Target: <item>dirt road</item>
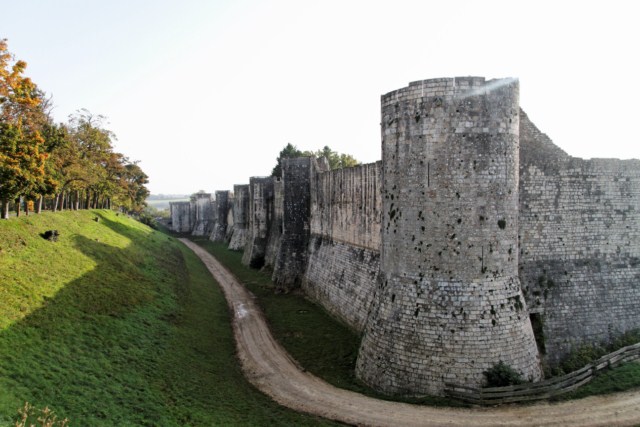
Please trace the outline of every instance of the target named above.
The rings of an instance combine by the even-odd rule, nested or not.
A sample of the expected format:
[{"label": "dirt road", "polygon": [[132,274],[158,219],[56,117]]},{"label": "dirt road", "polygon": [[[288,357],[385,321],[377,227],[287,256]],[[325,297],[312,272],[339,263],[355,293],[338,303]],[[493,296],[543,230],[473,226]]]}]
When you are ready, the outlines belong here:
[{"label": "dirt road", "polygon": [[180,240],[193,250],[203,261],[221,287],[234,314],[233,325],[238,353],[245,375],[256,387],[279,403],[294,410],[313,414],[352,425],[367,426],[625,426],[640,425],[640,391],[635,391],[552,404],[544,403],[527,406],[509,406],[476,409],[438,408],[378,400],[332,386],[304,371],[273,338],[260,311],[254,302],[252,295],[213,257],[200,247],[185,239]]}]

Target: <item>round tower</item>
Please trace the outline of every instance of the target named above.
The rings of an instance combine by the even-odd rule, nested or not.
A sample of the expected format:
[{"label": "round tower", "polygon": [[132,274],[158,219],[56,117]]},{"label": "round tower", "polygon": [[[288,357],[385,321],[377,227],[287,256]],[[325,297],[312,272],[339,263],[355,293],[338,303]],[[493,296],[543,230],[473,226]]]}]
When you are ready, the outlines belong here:
[{"label": "round tower", "polygon": [[361,346],[356,369],[358,377],[375,388],[388,393],[411,394],[442,394],[446,383],[479,387],[484,381],[483,372],[502,361],[521,373],[525,379],[538,380],[541,376],[539,357],[518,275],[519,85],[515,79],[486,80],[477,76],[419,81],[382,97],[383,220],[379,282]]}]

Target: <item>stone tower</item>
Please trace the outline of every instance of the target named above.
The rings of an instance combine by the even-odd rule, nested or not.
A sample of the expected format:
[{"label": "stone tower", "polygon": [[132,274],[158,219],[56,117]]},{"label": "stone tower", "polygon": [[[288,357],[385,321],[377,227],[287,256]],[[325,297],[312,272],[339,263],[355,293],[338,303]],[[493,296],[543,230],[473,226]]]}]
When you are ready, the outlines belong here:
[{"label": "stone tower", "polygon": [[417,394],[442,394],[445,382],[478,387],[484,381],[483,372],[501,360],[534,381],[541,378],[538,353],[518,275],[519,84],[515,79],[486,80],[476,77],[418,81],[382,97],[383,222],[379,281],[362,342],[356,368],[358,377],[375,388],[390,393]]}]

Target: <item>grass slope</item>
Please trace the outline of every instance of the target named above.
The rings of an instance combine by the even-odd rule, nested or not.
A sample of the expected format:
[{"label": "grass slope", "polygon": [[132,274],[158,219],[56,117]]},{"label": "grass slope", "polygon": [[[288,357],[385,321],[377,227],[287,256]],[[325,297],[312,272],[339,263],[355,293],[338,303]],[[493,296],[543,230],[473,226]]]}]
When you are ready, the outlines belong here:
[{"label": "grass slope", "polygon": [[275,288],[268,273],[246,267],[241,262],[242,252],[229,251],[224,244],[211,242],[207,239],[192,237],[191,239],[210,252],[231,271],[256,296],[275,337],[295,360],[308,371],[337,387],[355,391],[366,395],[383,399],[437,406],[468,406],[455,400],[433,396],[414,398],[399,397],[384,395],[372,389],[361,382],[355,377],[355,365],[360,342],[359,335],[334,318],[320,306],[308,300],[300,293],[283,294],[274,292]]},{"label": "grass slope", "polygon": [[[146,425],[152,426],[214,425],[329,425],[322,420],[283,409],[253,388],[243,377],[237,362],[227,306],[221,293],[200,261],[174,239],[130,219],[107,211],[44,213],[0,222],[0,425],[13,425],[18,409],[26,400],[39,407],[50,406],[59,417],[68,417],[73,425]],[[50,229],[60,230],[59,242],[45,241],[38,234]]]},{"label": "grass slope", "polygon": [[[360,382],[354,377],[355,363],[360,340],[357,335],[331,316],[319,306],[307,300],[301,294],[276,294],[270,274],[245,267],[241,262],[241,253],[228,250],[225,245],[202,238],[191,239],[206,249],[225,265],[231,272],[255,294],[276,338],[283,346],[304,368],[333,385],[375,397],[436,406],[468,406],[451,399],[429,396],[418,398],[398,398],[381,395]],[[627,390],[640,387],[640,362],[632,362],[599,374],[591,382],[574,392],[564,395],[558,399],[572,399]]]}]

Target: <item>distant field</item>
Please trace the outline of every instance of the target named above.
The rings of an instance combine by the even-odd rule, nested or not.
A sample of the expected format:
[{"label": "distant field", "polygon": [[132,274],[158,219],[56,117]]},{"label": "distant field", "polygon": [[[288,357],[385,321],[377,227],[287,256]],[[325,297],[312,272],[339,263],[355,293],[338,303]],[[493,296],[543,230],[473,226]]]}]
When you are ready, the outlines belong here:
[{"label": "distant field", "polygon": [[189,201],[189,198],[177,198],[175,199],[160,199],[162,200],[156,199],[152,200],[148,199],[146,201],[147,205],[151,206],[159,210],[168,210],[170,207],[169,203],[174,202],[185,202]]}]

